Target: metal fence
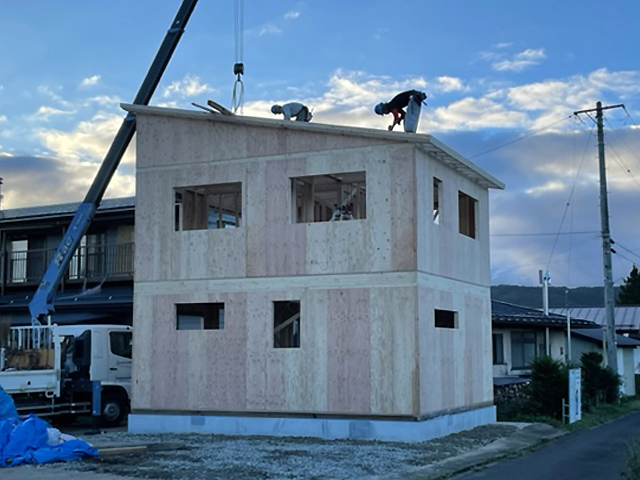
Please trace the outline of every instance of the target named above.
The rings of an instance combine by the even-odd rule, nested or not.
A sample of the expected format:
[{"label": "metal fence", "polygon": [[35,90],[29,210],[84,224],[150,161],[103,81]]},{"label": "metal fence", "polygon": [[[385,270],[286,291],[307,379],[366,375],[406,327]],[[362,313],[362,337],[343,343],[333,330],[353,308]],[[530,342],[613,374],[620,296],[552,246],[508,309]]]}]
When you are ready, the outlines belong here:
[{"label": "metal fence", "polygon": [[[72,281],[77,280],[96,280],[106,278],[128,279],[133,277],[134,263],[134,243],[122,243],[120,244],[84,245],[79,247],[72,258],[65,276],[66,280]],[[5,278],[7,284],[18,284],[39,283],[55,253],[56,249],[33,249],[21,251],[14,251],[9,253]]]}]

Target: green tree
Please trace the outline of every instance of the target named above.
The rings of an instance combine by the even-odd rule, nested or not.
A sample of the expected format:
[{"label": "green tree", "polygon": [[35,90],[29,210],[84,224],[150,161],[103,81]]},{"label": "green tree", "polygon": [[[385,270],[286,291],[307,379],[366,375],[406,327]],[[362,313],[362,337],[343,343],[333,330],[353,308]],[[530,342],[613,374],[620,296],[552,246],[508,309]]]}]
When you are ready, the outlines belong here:
[{"label": "green tree", "polygon": [[640,273],[635,265],[634,265],[629,275],[625,280],[625,283],[620,288],[618,296],[618,305],[640,305]]}]

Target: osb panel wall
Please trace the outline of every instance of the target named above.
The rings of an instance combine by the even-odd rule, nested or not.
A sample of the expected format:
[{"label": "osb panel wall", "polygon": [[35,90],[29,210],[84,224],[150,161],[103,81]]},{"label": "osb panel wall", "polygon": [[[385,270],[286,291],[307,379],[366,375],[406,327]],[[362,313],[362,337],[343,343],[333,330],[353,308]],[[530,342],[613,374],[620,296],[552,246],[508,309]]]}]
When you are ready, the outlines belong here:
[{"label": "osb panel wall", "polygon": [[[416,219],[417,223],[417,270],[480,285],[490,285],[489,234],[489,194],[487,189],[462,176],[447,166],[431,158],[422,152],[418,152],[416,165],[417,189]],[[460,233],[459,228],[458,195],[459,190],[477,200],[476,238],[471,238]],[[441,192],[440,218],[437,225],[433,220],[433,180],[434,176],[443,182],[440,186]]]},{"label": "osb panel wall", "polygon": [[[485,404],[492,402],[491,333],[490,300],[488,288],[472,287],[453,281],[444,282],[431,278],[422,278],[423,285],[418,290],[419,317],[418,322],[420,361],[420,409],[422,414]],[[454,329],[434,327],[434,309],[452,310],[458,313],[458,326]]]},{"label": "osb panel wall", "polygon": [[[303,155],[217,161],[214,154],[218,148],[227,153],[224,145],[202,144],[200,139],[218,127],[212,122],[174,119],[170,125],[156,119],[139,132],[137,183],[135,281],[252,277],[416,270],[415,184],[415,151],[412,145],[368,147],[313,152]],[[367,218],[363,220],[301,224],[291,223],[291,177],[363,170],[367,172]],[[241,181],[243,202],[242,224],[239,228],[174,232],[173,188],[182,186],[201,185]],[[249,130],[266,141],[282,132],[256,127],[236,126],[236,130]],[[159,167],[168,149],[175,155],[170,166]],[[348,141],[358,144],[362,140],[323,134],[343,144]],[[179,153],[163,141],[172,137],[184,150]],[[310,148],[317,148],[315,134],[309,137]],[[192,143],[182,138],[185,134],[195,138]],[[150,136],[158,143],[149,143]],[[157,161],[152,167],[150,158]]]},{"label": "osb panel wall", "polygon": [[[146,333],[135,335],[133,409],[138,410],[282,412],[393,415],[411,415],[417,411],[417,369],[415,305],[415,289],[409,287],[385,288],[292,289],[285,291],[252,291],[245,293],[215,293],[144,295],[136,292],[135,305],[136,331]],[[225,324],[222,330],[194,331],[176,331],[173,306],[176,302],[225,302]],[[301,347],[296,349],[273,349],[273,300],[301,300]]]}]

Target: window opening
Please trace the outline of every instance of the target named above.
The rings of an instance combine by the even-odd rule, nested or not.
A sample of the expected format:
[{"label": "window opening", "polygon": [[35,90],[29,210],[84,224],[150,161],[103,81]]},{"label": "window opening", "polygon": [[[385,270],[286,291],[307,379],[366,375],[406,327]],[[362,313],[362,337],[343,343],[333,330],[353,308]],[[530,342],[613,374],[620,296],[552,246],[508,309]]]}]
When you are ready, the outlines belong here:
[{"label": "window opening", "polygon": [[440,222],[441,194],[442,196],[442,181],[435,177],[433,179],[433,220],[434,224],[439,224]]},{"label": "window opening", "polygon": [[300,348],[300,301],[273,301],[274,313],[274,348]]},{"label": "window opening", "polygon": [[299,177],[292,178],[292,201],[293,212],[292,217],[295,223],[306,223],[366,219],[366,172],[341,173]]},{"label": "window opening", "polygon": [[453,329],[457,328],[458,321],[457,320],[457,312],[453,311],[443,310],[435,309],[435,327],[440,328],[446,328]]},{"label": "window opening", "polygon": [[493,359],[493,365],[501,365],[505,363],[504,360],[503,334],[493,334],[492,337]]},{"label": "window opening", "polygon": [[179,330],[215,330],[224,328],[225,311],[224,307],[224,303],[194,303],[192,304],[176,304],[176,328]]},{"label": "window opening", "polygon": [[201,186],[181,187],[175,189],[174,218],[174,227],[176,231],[202,230],[213,229],[232,228],[240,226],[242,214],[241,204],[242,198],[242,188],[240,182],[232,183]]},{"label": "window opening", "polygon": [[476,238],[476,212],[477,200],[459,191],[459,232],[471,238]]}]

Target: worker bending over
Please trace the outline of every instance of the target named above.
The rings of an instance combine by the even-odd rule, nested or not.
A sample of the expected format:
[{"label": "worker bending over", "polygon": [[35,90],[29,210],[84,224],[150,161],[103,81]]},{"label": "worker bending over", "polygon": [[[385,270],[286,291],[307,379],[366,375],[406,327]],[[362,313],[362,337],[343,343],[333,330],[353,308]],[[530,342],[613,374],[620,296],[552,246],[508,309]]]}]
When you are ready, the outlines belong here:
[{"label": "worker bending over", "polygon": [[[387,103],[382,102],[376,105],[374,109],[375,113],[379,115],[384,115],[392,113],[394,117],[394,122],[387,128],[390,132],[395,126],[403,122],[405,132],[414,133],[416,132],[421,109],[421,105],[427,97],[425,93],[415,90],[410,90],[397,94],[391,101]],[[407,113],[403,110],[407,107]]]},{"label": "worker bending over", "polygon": [[301,121],[308,122],[312,119],[312,115],[307,106],[297,102],[292,102],[282,105],[273,105],[271,108],[271,112],[274,114],[284,114],[284,120],[290,120],[294,116],[296,121]]}]

